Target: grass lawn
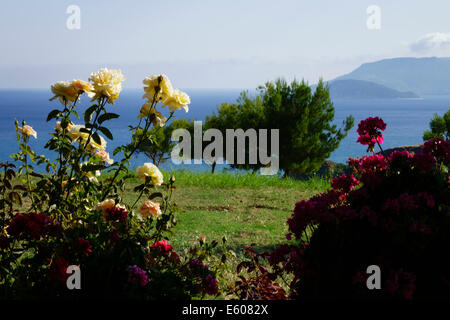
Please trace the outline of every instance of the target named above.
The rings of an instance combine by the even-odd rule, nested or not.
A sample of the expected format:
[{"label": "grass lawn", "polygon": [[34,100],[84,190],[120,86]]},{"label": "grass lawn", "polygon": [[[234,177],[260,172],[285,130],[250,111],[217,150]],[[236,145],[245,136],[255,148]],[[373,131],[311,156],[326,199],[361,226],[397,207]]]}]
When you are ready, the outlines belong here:
[{"label": "grass lawn", "polygon": [[[313,195],[328,188],[329,183],[322,179],[314,179],[307,181],[298,181],[291,179],[282,179],[275,177],[248,174],[214,173],[197,173],[186,171],[172,172],[176,179],[176,189],[174,193],[174,198],[179,208],[177,215],[178,223],[171,238],[171,243],[178,251],[188,247],[203,235],[207,237],[208,241],[216,240],[220,242],[224,235],[227,239],[227,248],[239,253],[244,246],[254,243],[261,248],[275,247],[285,240],[285,235],[287,231],[286,219],[291,216],[295,203],[303,199],[308,199]],[[133,191],[133,187],[140,182],[135,178],[127,185],[123,199],[128,204],[132,204],[137,196]],[[165,179],[169,178],[172,173],[164,172]]]},{"label": "grass lawn", "polygon": [[[296,202],[310,197],[329,188],[329,180],[318,178],[302,181],[276,176],[262,176],[258,174],[243,173],[237,174],[222,172],[213,174],[181,170],[173,172],[162,171],[166,182],[173,174],[176,179],[173,197],[178,207],[176,215],[178,222],[176,227],[172,229],[173,233],[170,237],[170,241],[176,250],[182,250],[188,248],[202,236],[206,236],[208,241],[217,240],[220,244],[223,237],[227,238],[226,248],[239,254],[243,247],[255,243],[257,248],[272,248],[284,241],[287,230],[286,219],[291,216]],[[128,179],[122,197],[125,204],[132,205],[139,195],[133,191],[134,187],[143,182],[136,178]],[[29,199],[24,199],[24,206],[20,209],[29,208],[30,203]],[[137,206],[146,200],[142,197]]]}]

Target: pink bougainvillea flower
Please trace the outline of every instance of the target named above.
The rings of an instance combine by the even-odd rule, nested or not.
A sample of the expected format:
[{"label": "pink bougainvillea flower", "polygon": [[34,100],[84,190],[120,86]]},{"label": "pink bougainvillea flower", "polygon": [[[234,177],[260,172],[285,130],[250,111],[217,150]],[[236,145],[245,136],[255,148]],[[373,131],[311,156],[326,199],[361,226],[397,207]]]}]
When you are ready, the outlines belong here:
[{"label": "pink bougainvillea flower", "polygon": [[331,185],[333,189],[337,191],[341,191],[345,193],[347,193],[355,188],[360,182],[352,174],[348,176],[344,174],[340,176],[332,179],[331,181]]},{"label": "pink bougainvillea flower", "polygon": [[421,152],[414,154],[414,155],[411,162],[414,167],[421,171],[423,171],[427,172],[431,170],[433,170],[432,169],[436,163],[435,157],[432,154],[423,152]]},{"label": "pink bougainvillea flower", "polygon": [[370,117],[361,121],[358,125],[357,133],[360,134],[356,141],[364,145],[368,145],[368,151],[372,152],[374,151],[374,147],[376,143],[382,144],[384,141],[381,131],[384,131],[386,128],[386,124],[381,118],[377,117]]},{"label": "pink bougainvillea flower", "polygon": [[440,162],[444,162],[442,163],[446,164],[450,163],[450,142],[439,138],[434,138],[424,143],[422,150],[423,153],[432,155]]}]

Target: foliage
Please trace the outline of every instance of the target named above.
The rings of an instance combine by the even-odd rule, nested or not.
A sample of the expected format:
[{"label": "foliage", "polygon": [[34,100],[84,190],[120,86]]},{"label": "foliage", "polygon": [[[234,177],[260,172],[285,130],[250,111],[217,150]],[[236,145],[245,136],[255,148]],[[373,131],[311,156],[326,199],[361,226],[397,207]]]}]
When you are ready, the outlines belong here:
[{"label": "foliage", "polygon": [[[147,131],[147,135],[143,138],[141,143],[137,152],[142,152],[150,158],[154,164],[158,166],[169,158],[170,154],[176,143],[171,140],[172,132],[177,129],[181,128],[189,130],[193,132],[193,123],[183,118],[179,120],[174,120],[162,127],[159,126],[151,128]],[[133,138],[136,142],[143,134],[143,130],[140,129],[135,131]]]},{"label": "foliage", "polygon": [[[286,300],[288,297],[284,289],[275,281],[277,277],[276,273],[271,273],[267,267],[259,261],[262,259],[266,258],[264,254],[258,254],[250,247],[248,247],[243,250],[248,256],[248,260],[242,261],[237,267],[237,271],[239,279],[236,283],[235,292],[240,299],[245,300]],[[244,268],[247,272],[253,274],[251,277],[246,277],[242,275],[239,275]]]},{"label": "foliage", "polygon": [[446,141],[450,140],[450,110],[449,110],[441,117],[437,115],[439,114],[434,114],[433,118],[430,122],[430,130],[425,131],[423,135],[423,140],[426,141],[434,138],[438,138],[448,140]]},{"label": "foliage", "polygon": [[[141,299],[174,298],[188,299],[218,294],[215,272],[216,267],[206,265],[201,270],[193,271],[192,260],[198,264],[207,259],[213,247],[204,243],[202,248],[194,247],[183,255],[177,254],[168,241],[171,230],[177,223],[174,213],[178,210],[171,196],[175,186],[175,177],[165,180],[156,165],[147,163],[137,169],[140,184],[133,188],[136,196],[133,205],[124,205],[122,191],[127,181],[137,175],[128,170],[129,161],[142,144],[145,138],[155,140],[152,126],[160,126],[163,118],[156,106],[168,106],[172,116],[177,109],[186,108],[190,98],[184,93],[174,89],[166,76],[157,75],[146,78],[144,89],[148,100],[141,109],[139,124],[130,127],[134,138],[130,143],[114,149],[114,156],[122,155],[122,160],[114,162],[106,151],[106,139],[114,139],[106,123],[120,116],[110,111],[112,103],[119,98],[123,77],[118,70],[103,69],[91,75],[90,82],[80,80],[56,82],[52,87],[52,91],[64,107],[50,111],[46,121],[57,120],[56,127],[45,147],[58,154],[54,162],[35,154],[28,144],[30,137],[38,138],[36,132],[23,121],[21,128],[16,120],[15,126],[20,150],[11,156],[19,165],[17,173],[15,164],[1,163],[0,198],[0,295],[3,299],[82,298],[118,298]],[[83,94],[93,97],[94,104],[85,110],[83,115],[84,125],[73,124],[72,120],[79,118],[77,102]],[[66,285],[70,280],[73,265],[81,271],[81,290],[69,290]],[[46,165],[46,172],[42,174],[34,171],[33,163]],[[18,172],[25,178],[21,182],[14,178]],[[134,207],[143,201],[139,211]],[[19,212],[17,206],[28,207]],[[107,178],[99,178],[103,172]]]},{"label": "foliage", "polygon": [[[269,254],[268,259],[273,274],[281,276],[291,275],[293,279],[290,285],[292,298],[388,298],[401,299],[443,297],[450,298],[450,264],[443,257],[450,246],[450,202],[448,169],[450,162],[450,142],[436,138],[426,142],[420,153],[411,154],[406,151],[396,151],[387,158],[380,153],[349,160],[354,172],[331,180],[331,189],[308,200],[301,201],[296,204],[293,215],[287,221],[289,232],[286,237],[292,243],[281,245]],[[380,118],[369,118],[361,122],[359,127],[368,130],[360,130],[361,142],[380,143],[384,127]],[[381,290],[368,290],[366,283],[370,274],[366,272],[370,265],[378,265],[381,270]]]},{"label": "foliage", "polygon": [[[279,129],[279,151],[280,167],[286,175],[295,174],[306,174],[317,170],[326,158],[338,147],[340,142],[346,135],[353,125],[353,117],[349,116],[344,122],[344,128],[339,129],[332,122],[334,118],[334,108],[329,96],[329,89],[321,80],[313,94],[307,83],[294,81],[288,84],[284,79],[279,79],[274,82],[269,82],[259,88],[259,92],[253,99],[244,91],[237,103],[231,104],[225,103],[218,107],[217,113],[207,117],[205,128],[218,128],[224,135],[227,128],[234,129],[240,128],[244,130],[251,129]],[[257,170],[262,164],[250,164],[247,154],[245,165],[234,164],[233,167]],[[270,141],[267,148],[273,151]]]}]

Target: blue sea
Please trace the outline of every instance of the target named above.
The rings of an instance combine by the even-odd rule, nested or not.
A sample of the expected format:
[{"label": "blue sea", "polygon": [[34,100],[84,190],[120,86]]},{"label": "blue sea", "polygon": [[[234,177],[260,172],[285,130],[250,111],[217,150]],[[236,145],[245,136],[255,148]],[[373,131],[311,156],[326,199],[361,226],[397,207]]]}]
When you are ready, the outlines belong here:
[{"label": "blue sea", "polygon": [[[356,127],[359,121],[370,116],[380,116],[387,124],[387,128],[384,133],[385,141],[383,147],[388,148],[403,145],[412,145],[422,143],[422,133],[428,128],[430,120],[434,113],[443,114],[450,108],[450,96],[426,96],[421,99],[413,100],[391,99],[375,99],[369,100],[341,99],[333,100],[335,111],[335,123],[340,126],[347,115],[355,116],[355,126],[330,157],[334,161],[344,163],[348,157],[364,156],[366,148],[356,143],[357,134]],[[10,160],[9,155],[18,151],[14,127],[14,119],[20,121],[24,120],[38,132],[38,140],[32,138],[30,144],[37,153],[53,158],[52,154],[44,147],[55,124],[55,121],[46,122],[47,113],[54,109],[60,107],[58,100],[48,101],[53,96],[49,90],[5,90],[0,90],[0,161]],[[130,138],[128,125],[137,123],[137,115],[143,103],[142,96],[142,89],[129,89],[123,91],[120,97],[113,106],[108,105],[111,111],[119,114],[120,118],[111,120],[108,124],[114,136],[114,140],[108,142],[107,150],[112,154],[112,150],[117,146],[126,143]],[[234,102],[239,96],[240,90],[186,89],[191,99],[188,114],[183,110],[178,111],[174,114],[179,118],[202,120],[216,110],[217,106],[224,102]],[[88,97],[83,97],[77,111],[81,116],[84,110],[90,105]],[[136,166],[148,160],[144,154],[135,156],[130,165]],[[209,170],[209,166],[205,164],[184,166],[191,170]],[[162,166],[167,169],[180,168],[169,161]],[[82,124],[83,120],[73,121]]]}]

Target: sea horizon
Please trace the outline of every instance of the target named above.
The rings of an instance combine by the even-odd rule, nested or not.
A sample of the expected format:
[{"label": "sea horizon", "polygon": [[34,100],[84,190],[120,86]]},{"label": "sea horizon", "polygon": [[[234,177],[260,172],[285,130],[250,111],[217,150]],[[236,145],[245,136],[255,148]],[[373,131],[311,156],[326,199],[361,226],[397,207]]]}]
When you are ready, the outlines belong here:
[{"label": "sea horizon", "polygon": [[[335,110],[335,118],[333,123],[342,126],[342,121],[349,115],[353,115],[355,119],[355,125],[337,149],[327,159],[340,163],[345,163],[347,158],[361,156],[366,154],[366,148],[356,143],[356,127],[359,121],[370,116],[380,116],[387,124],[387,128],[384,134],[385,141],[383,148],[390,148],[405,145],[413,145],[422,144],[422,133],[429,128],[429,122],[435,113],[442,115],[449,109],[450,101],[450,95],[436,95],[432,96],[424,96],[420,99],[332,99]],[[0,88],[0,109],[2,113],[0,120],[0,161],[13,160],[8,156],[18,150],[14,129],[14,120],[21,122],[22,118],[38,132],[38,140],[31,139],[30,144],[38,154],[51,155],[43,146],[50,137],[49,133],[54,129],[54,121],[46,122],[47,113],[62,106],[57,100],[48,101],[53,96],[50,89],[36,88],[29,89],[25,88]],[[125,88],[114,105],[108,107],[111,111],[119,114],[121,118],[112,120],[109,124],[114,137],[112,141],[108,141],[107,149],[112,154],[113,148],[128,141],[131,137],[127,126],[136,123],[140,107],[145,102],[142,98],[143,90],[138,88]],[[201,89],[197,88],[183,89],[191,96],[191,103],[187,114],[183,109],[175,113],[176,118],[202,120],[216,110],[217,106],[225,102],[230,103],[235,102],[241,92],[246,90],[252,93],[250,89],[211,88]],[[173,165],[170,160],[161,166],[166,169],[182,168],[197,171],[205,171],[210,170],[210,166],[205,164],[199,165]],[[135,167],[141,163],[151,161],[141,154],[131,161],[131,166]],[[79,105],[80,115],[90,104],[89,99],[83,96]],[[218,172],[228,166],[223,165],[217,167]]]}]

